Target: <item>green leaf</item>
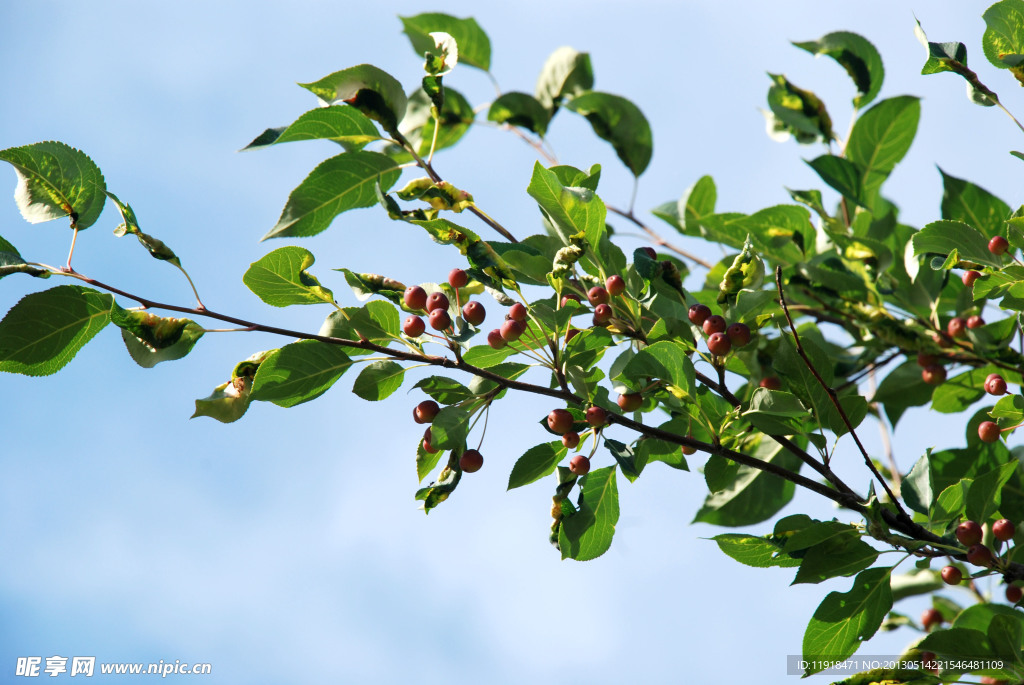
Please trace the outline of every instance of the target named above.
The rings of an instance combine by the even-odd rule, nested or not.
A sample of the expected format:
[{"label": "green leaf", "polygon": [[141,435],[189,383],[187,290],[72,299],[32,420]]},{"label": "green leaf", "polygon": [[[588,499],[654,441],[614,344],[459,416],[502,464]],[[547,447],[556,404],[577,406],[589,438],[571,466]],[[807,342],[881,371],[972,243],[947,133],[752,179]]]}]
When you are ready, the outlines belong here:
[{"label": "green leaf", "polygon": [[309,274],[307,270],[315,261],[314,254],[303,248],[292,245],[274,250],[252,264],[243,276],[243,283],[263,301],[272,306],[281,307],[298,304],[313,304],[332,303],[334,299],[331,291],[321,286],[315,276]]},{"label": "green leaf", "polygon": [[850,160],[832,155],[822,155],[806,163],[818,173],[822,180],[852,202],[862,206],[866,206],[863,184],[864,172],[859,166]]},{"label": "green leaf", "polygon": [[612,466],[593,470],[583,478],[578,511],[562,520],[559,535],[559,546],[563,559],[570,557],[578,561],[592,560],[602,555],[610,547],[619,516],[618,493],[615,475],[616,468]]},{"label": "green leaf", "polygon": [[934,387],[924,383],[921,374],[921,367],[917,365],[915,361],[909,360],[891,371],[879,385],[872,401],[882,403],[889,419],[894,428],[907,409],[914,406],[922,406],[928,403],[932,398]]},{"label": "green leaf", "polygon": [[65,366],[89,340],[107,325],[114,302],[113,297],[85,287],[73,285],[63,285],[25,296],[9,310],[0,323],[0,371],[35,376],[51,375]]},{"label": "green leaf", "polygon": [[554,472],[556,466],[566,456],[567,450],[560,440],[533,446],[517,460],[510,474],[507,489],[511,490],[534,482]]},{"label": "green leaf", "polygon": [[515,350],[508,347],[497,350],[492,348],[488,345],[477,345],[466,351],[463,355],[463,360],[468,364],[481,368],[489,368],[501,363],[509,356],[515,353]]},{"label": "green leaf", "polygon": [[397,124],[405,115],[407,104],[407,98],[401,85],[394,77],[373,65],[364,64],[332,73],[315,82],[297,84],[313,93],[326,105],[344,102],[353,106],[363,114],[379,123],[387,133],[392,134],[397,131]]},{"label": "green leaf", "polygon": [[429,452],[423,448],[423,440],[419,439],[417,444],[416,459],[416,464],[418,481],[420,482],[435,468],[444,452],[439,450],[433,452]]},{"label": "green leaf", "polygon": [[963,373],[949,379],[934,390],[932,401],[932,409],[942,413],[959,413],[966,410],[969,406],[984,396],[983,385],[986,374],[977,369],[969,369]]},{"label": "green leaf", "polygon": [[611,143],[621,161],[638,177],[642,174],[649,164],[653,151],[652,135],[648,121],[637,106],[627,99],[616,95],[592,91],[577,96],[565,103],[564,107],[585,117],[590,123],[596,135]]},{"label": "green leaf", "polygon": [[819,583],[827,579],[839,576],[849,576],[864,570],[877,560],[879,552],[856,536],[843,536],[820,543],[807,550],[793,584],[812,583]]},{"label": "green leaf", "polygon": [[261,149],[281,143],[321,139],[331,140],[343,146],[345,150],[350,152],[362,149],[369,142],[380,139],[379,132],[372,122],[355,107],[344,105],[334,105],[326,107],[320,107],[304,113],[289,126],[266,129],[242,150]]},{"label": "green leaf", "polygon": [[424,390],[431,398],[443,404],[455,404],[473,398],[474,394],[467,387],[453,379],[442,376],[431,376],[418,382],[412,387]]},{"label": "green leaf", "polygon": [[967,494],[966,503],[966,515],[969,520],[981,522],[987,521],[991,515],[999,510],[1003,486],[1007,483],[1018,467],[1018,462],[1014,460],[1001,466],[994,470],[978,475],[973,481]]},{"label": "green leaf", "polygon": [[933,498],[933,490],[931,478],[931,471],[928,453],[919,459],[909,473],[904,478],[902,482],[901,493],[905,502],[910,509],[924,515],[928,514]]},{"label": "green leaf", "polygon": [[720,534],[713,538],[723,552],[735,560],[748,566],[761,568],[774,567],[794,567],[802,563],[800,559],[794,558],[783,552],[782,546],[769,537],[760,537],[743,534]]},{"label": "green leaf", "polygon": [[[692,521],[732,527],[751,525],[765,520],[773,516],[792,499],[795,489],[793,484],[776,476],[748,466],[740,466],[737,470],[737,476],[730,486],[709,495]],[[801,464],[800,460],[769,440],[763,440],[753,452],[754,457],[797,472]]]},{"label": "green leaf", "polygon": [[372,401],[383,400],[400,388],[404,379],[404,367],[392,361],[383,360],[369,363],[358,375],[353,386],[353,393],[365,400]]},{"label": "green leaf", "polygon": [[436,449],[441,450],[458,448],[465,443],[468,436],[470,423],[473,415],[468,411],[459,407],[443,407],[434,419],[431,426],[431,445]]},{"label": "green leaf", "polygon": [[590,189],[579,187],[566,187],[561,184],[555,173],[545,168],[537,161],[534,168],[528,191],[562,235],[563,241],[569,243],[569,237],[583,232],[590,247],[597,253],[600,240],[606,228],[606,208],[602,200]]},{"label": "green leaf", "polygon": [[0,278],[15,273],[26,273],[36,277],[47,278],[52,274],[48,270],[27,264],[14,245],[0,237]]},{"label": "green leaf", "polygon": [[[884,567],[865,570],[857,576],[850,591],[846,593],[832,592],[828,594],[815,611],[804,634],[802,650],[805,656],[826,655],[828,659],[842,660],[852,655],[862,642],[873,636],[893,603],[890,585],[891,568]],[[810,675],[823,669],[824,665],[811,665],[804,674]]]},{"label": "green leaf", "polygon": [[488,120],[501,124],[506,124],[523,127],[543,137],[546,132],[550,117],[549,111],[533,96],[519,92],[508,92],[501,95],[493,101],[488,112]]},{"label": "green leaf", "polygon": [[172,249],[160,240],[141,231],[138,225],[136,216],[130,205],[121,202],[117,196],[108,191],[104,192],[115,204],[122,216],[123,222],[114,229],[114,234],[119,237],[132,233],[149,252],[152,257],[169,262],[181,269],[181,262]]},{"label": "green leaf", "polygon": [[771,113],[782,126],[782,130],[786,130],[796,136],[798,141],[803,143],[812,142],[819,138],[827,143],[836,138],[832,128],[832,122],[823,102],[813,93],[795,86],[783,75],[768,73],[772,83],[767,98]]},{"label": "green leaf", "polygon": [[553,113],[565,98],[571,98],[593,88],[594,77],[589,54],[576,51],[570,47],[561,47],[551,54],[543,66],[536,85],[535,94],[537,100],[546,108]]},{"label": "green leaf", "polygon": [[960,518],[965,510],[966,496],[972,483],[972,479],[960,479],[959,481],[943,489],[936,498],[931,507],[929,514],[930,521],[934,523],[940,523]]},{"label": "green leaf", "polygon": [[930,223],[913,235],[912,242],[915,256],[934,254],[946,256],[955,249],[963,260],[997,268],[1003,265],[1003,257],[992,254],[988,249],[988,241],[984,235],[976,229],[962,222],[944,220]]},{"label": "green leaf", "polygon": [[970,659],[979,659],[987,657],[994,657],[995,653],[991,643],[985,633],[974,629],[954,627],[929,634],[917,645],[917,649],[930,651],[945,657],[962,657]]},{"label": "green leaf", "polygon": [[987,26],[982,39],[983,49],[986,57],[992,65],[1002,69],[1012,69],[1019,79],[1019,69],[1024,62],[1024,0],[1001,0],[988,8],[982,16]]},{"label": "green leaf", "polygon": [[682,394],[694,395],[696,391],[695,369],[689,355],[693,352],[691,347],[680,343],[665,341],[660,341],[641,349],[626,365],[622,373],[630,380],[648,376],[665,381],[673,386]]},{"label": "green leaf", "polygon": [[403,30],[409,38],[413,48],[419,56],[434,50],[435,41],[429,34],[437,32],[448,33],[454,38],[458,46],[458,61],[485,71],[490,70],[491,54],[491,44],[487,35],[473,18],[460,19],[444,13],[423,13],[413,16],[399,18],[403,25]]},{"label": "green leaf", "polygon": [[160,362],[180,359],[187,355],[205,332],[203,328],[190,319],[182,318],[161,317],[147,311],[125,310],[114,302],[110,315],[110,321],[122,329],[122,337],[130,355],[136,363],[145,368],[151,368]]},{"label": "green leaf", "polygon": [[195,400],[195,411],[191,418],[206,416],[213,418],[223,423],[232,423],[244,415],[249,405],[253,378],[262,362],[276,350],[255,353],[245,360],[235,365],[229,382],[217,386],[208,397]]},{"label": "green leaf", "polygon": [[678,202],[678,213],[684,220],[684,232],[689,235],[699,235],[701,222],[704,217],[714,213],[717,197],[717,190],[713,178],[708,175],[703,176],[686,191]]},{"label": "green leaf", "polygon": [[900,96],[881,101],[863,114],[856,122],[850,135],[846,150],[847,158],[860,167],[862,192],[873,207],[873,198],[881,184],[908,151],[915,136],[920,116],[920,100],[912,96]]},{"label": "green leaf", "polygon": [[313,340],[303,340],[286,345],[273,352],[260,364],[254,379],[251,394],[251,400],[268,401],[282,407],[291,407],[317,398],[329,389],[353,363],[339,346]]},{"label": "green leaf", "polygon": [[816,41],[794,42],[793,45],[815,55],[828,55],[845,69],[857,88],[858,94],[853,100],[854,107],[861,108],[869,104],[877,95],[884,79],[884,70],[881,57],[874,45],[858,34],[847,32],[834,32],[825,35]]},{"label": "green leaf", "polygon": [[320,233],[328,227],[337,215],[351,209],[371,206],[377,203],[375,187],[378,182],[383,192],[395,184],[401,174],[399,163],[380,153],[365,151],[339,154],[323,162],[315,168],[291,194],[278,222],[262,239],[281,237],[306,237]]},{"label": "green leaf", "polygon": [[403,306],[403,296],[406,288],[405,284],[377,274],[357,273],[345,268],[334,269],[343,273],[346,281],[359,301],[366,301],[373,295],[379,295],[387,299],[396,305]]},{"label": "green leaf", "polygon": [[95,223],[102,211],[105,200],[105,182],[101,171],[91,159],[82,152],[61,142],[49,141],[0,150],[0,159],[9,163],[14,167],[18,180],[14,197],[23,218],[30,223],[39,223],[67,216],[71,218],[72,227],[84,229]]},{"label": "green leaf", "polygon": [[[433,142],[435,123],[433,115],[434,105],[429,96],[423,89],[418,89],[409,99],[407,113],[400,123],[399,130],[407,139],[410,145],[422,156],[428,155]],[[461,93],[451,87],[444,87],[444,102],[440,110],[440,120],[435,151],[452,146],[461,139],[475,119],[475,113],[472,106]],[[407,161],[412,159],[408,152],[395,146],[389,146],[386,150],[389,156],[398,161]]]},{"label": "green leaf", "polygon": [[742,414],[753,426],[770,435],[789,435],[801,433],[803,424],[807,416],[808,411],[796,396],[788,392],[763,388],[757,388],[751,398],[748,407]]},{"label": "green leaf", "polygon": [[1011,210],[1007,204],[983,188],[967,181],[947,174],[939,167],[943,182],[943,194],[941,206],[942,218],[946,220],[960,221],[976,229],[989,238],[1002,233],[1004,221],[1010,216]]}]

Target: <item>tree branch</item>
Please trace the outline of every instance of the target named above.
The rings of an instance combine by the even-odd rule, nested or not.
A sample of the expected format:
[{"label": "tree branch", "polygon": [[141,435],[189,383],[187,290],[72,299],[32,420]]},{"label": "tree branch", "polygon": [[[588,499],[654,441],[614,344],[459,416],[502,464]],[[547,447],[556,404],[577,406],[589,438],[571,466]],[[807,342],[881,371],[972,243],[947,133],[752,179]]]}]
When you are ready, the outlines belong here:
[{"label": "tree branch", "polygon": [[654,243],[672,251],[710,270],[714,265],[699,257],[690,253],[675,245],[668,242],[652,229],[637,218],[631,210],[627,212],[610,205],[606,205],[608,210],[625,218],[632,222],[647,234],[651,238]]}]

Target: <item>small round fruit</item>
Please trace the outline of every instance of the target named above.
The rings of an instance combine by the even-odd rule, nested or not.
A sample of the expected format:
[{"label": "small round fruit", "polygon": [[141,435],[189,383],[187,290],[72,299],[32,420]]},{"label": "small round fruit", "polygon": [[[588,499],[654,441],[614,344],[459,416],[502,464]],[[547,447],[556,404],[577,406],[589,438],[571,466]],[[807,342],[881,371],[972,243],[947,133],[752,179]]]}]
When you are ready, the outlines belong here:
[{"label": "small round fruit", "polygon": [[580,438],[579,434],[573,431],[568,431],[562,435],[562,442],[565,447],[569,449],[574,449],[580,444]]},{"label": "small round fruit", "polygon": [[944,583],[951,585],[958,585],[962,580],[962,573],[958,567],[948,565],[943,567],[940,574]]},{"label": "small round fruit", "polygon": [[487,338],[488,345],[494,349],[503,349],[507,344],[506,340],[503,338],[499,329],[494,329],[488,333]]},{"label": "small round fruit", "polygon": [[722,316],[716,315],[710,315],[704,321],[702,327],[705,334],[710,335],[714,333],[725,332],[727,328],[727,322]]},{"label": "small round fruit", "polygon": [[726,333],[732,345],[736,347],[742,347],[748,344],[751,338],[751,332],[748,326],[742,323],[734,323],[728,327]]},{"label": "small round fruit", "polygon": [[575,456],[570,460],[569,467],[570,471],[576,475],[580,476],[585,475],[590,471],[590,460],[585,456],[581,454]]},{"label": "small round fruit", "polygon": [[1018,604],[1024,596],[1024,589],[1014,585],[1011,585],[1006,588],[1005,595],[1007,600],[1012,604]]},{"label": "small round fruit", "polygon": [[563,435],[572,430],[574,422],[574,417],[568,410],[559,408],[551,411],[547,418],[547,424],[550,430],[556,434]]},{"label": "small round fruit", "polygon": [[506,341],[510,342],[519,339],[525,330],[525,324],[521,321],[513,319],[509,319],[502,324],[499,330],[500,336]]},{"label": "small round fruit", "polygon": [[1000,430],[998,425],[991,421],[983,421],[978,428],[978,434],[980,439],[984,442],[989,443],[996,442],[1000,436]]},{"label": "small round fruit", "polygon": [[939,670],[940,670],[936,659],[937,658],[935,652],[923,651],[920,654],[920,659],[923,669],[933,673],[938,674]]},{"label": "small round fruit", "polygon": [[700,326],[712,315],[711,309],[707,306],[702,304],[695,304],[690,307],[688,311],[688,317],[692,324]]},{"label": "small round fruit", "polygon": [[1003,542],[1006,542],[1014,538],[1015,532],[1015,525],[1009,520],[1004,518],[996,521],[992,526],[993,537]]},{"label": "small round fruit", "polygon": [[589,289],[587,295],[588,301],[593,305],[597,305],[607,303],[609,300],[609,292],[604,288],[600,286],[594,286]]},{"label": "small round fruit", "polygon": [[[682,445],[681,450],[684,455],[690,455],[695,454],[697,450],[696,447],[686,445]],[[692,435],[685,436],[692,439]]]},{"label": "small round fruit", "polygon": [[985,567],[990,567],[993,562],[993,555],[990,549],[986,546],[982,544],[974,544],[968,550],[966,556],[968,562],[975,565]]},{"label": "small round fruit", "polygon": [[971,315],[967,320],[966,325],[968,329],[973,329],[978,328],[985,325],[984,319],[979,315]]},{"label": "small round fruit", "polygon": [[421,286],[408,286],[405,291],[403,297],[404,302],[409,309],[416,310],[421,310],[425,309],[427,301],[427,293]]},{"label": "small round fruit", "polygon": [[981,527],[976,521],[968,520],[959,524],[956,529],[955,534],[958,541],[962,544],[969,547],[977,544],[981,542],[983,536],[983,532]]},{"label": "small round fruit", "polygon": [[479,326],[485,319],[486,315],[486,311],[483,305],[476,301],[470,301],[463,306],[462,311],[463,317],[466,322],[474,326]]},{"label": "small round fruit", "polygon": [[988,242],[988,248],[990,252],[996,255],[1002,255],[1007,251],[1009,244],[1006,238],[1002,236],[995,236]]},{"label": "small round fruit", "polygon": [[942,615],[936,608],[927,608],[921,615],[920,621],[923,627],[926,631],[930,630],[932,627],[940,625],[943,621]]},{"label": "small round fruit", "polygon": [[438,450],[433,447],[431,443],[432,438],[431,429],[428,427],[425,432],[423,437],[422,444],[423,449],[427,452],[432,454],[437,452]]},{"label": "small round fruit", "polygon": [[707,341],[708,349],[712,354],[719,356],[723,356],[729,353],[732,347],[730,340],[725,333],[719,332],[715,332],[710,335]]},{"label": "small round fruit", "polygon": [[993,374],[985,381],[985,391],[989,394],[999,396],[1006,394],[1007,390],[1007,385],[1005,380],[997,374]]},{"label": "small round fruit", "polygon": [[609,295],[613,297],[621,295],[625,289],[625,280],[619,275],[615,274],[610,276],[606,280],[605,287]]},{"label": "small round fruit", "polygon": [[435,309],[429,312],[428,318],[430,326],[434,329],[440,331],[446,330],[452,326],[452,320],[446,309]]},{"label": "small round fruit", "polygon": [[602,303],[596,306],[594,310],[593,319],[594,323],[598,325],[606,323],[612,318],[613,311],[610,305]]},{"label": "small round fruit", "polygon": [[461,454],[459,465],[462,471],[468,473],[473,473],[479,470],[483,464],[483,458],[481,453],[475,449],[468,449]]},{"label": "small round fruit", "polygon": [[963,284],[967,287],[973,287],[974,283],[980,278],[982,274],[975,270],[969,270],[964,272],[962,276],[962,280]]},{"label": "small round fruit", "polygon": [[585,415],[586,422],[593,427],[600,427],[607,424],[607,412],[602,407],[593,406],[588,408]]},{"label": "small round fruit", "polygon": [[448,282],[452,288],[457,289],[465,287],[468,282],[468,275],[464,270],[456,268],[457,269],[452,269],[448,276]]},{"label": "small round fruit", "polygon": [[415,407],[413,412],[414,422],[421,424],[427,424],[432,422],[440,410],[439,404],[432,400],[424,400]]},{"label": "small round fruit", "polygon": [[921,375],[924,382],[930,385],[940,385],[945,381],[947,376],[945,368],[942,366],[937,364],[933,364],[922,369]]},{"label": "small round fruit", "polygon": [[449,307],[449,300],[444,293],[438,291],[428,295],[426,307],[428,312],[431,312],[439,309],[442,310],[447,310]]},{"label": "small round fruit", "polygon": [[403,331],[407,336],[415,338],[421,336],[425,331],[426,324],[421,317],[412,315],[407,317],[403,325]]},{"label": "small round fruit", "polygon": [[960,317],[955,317],[949,321],[947,325],[947,332],[950,337],[955,338],[965,337],[965,333],[967,326],[967,321]]},{"label": "small round fruit", "polygon": [[638,410],[643,405],[643,396],[639,393],[627,393],[619,396],[617,400],[617,404],[623,411],[630,412]]},{"label": "small round fruit", "polygon": [[566,331],[565,342],[567,343],[573,339],[577,335],[581,332],[579,329],[571,328]]},{"label": "small round fruit", "polygon": [[940,359],[934,355],[929,354],[921,352],[917,357],[917,364],[922,368],[938,364]]},{"label": "small round fruit", "polygon": [[562,295],[560,302],[560,307],[565,307],[568,301],[572,300],[578,303],[581,301],[580,297],[574,293],[567,293]]},{"label": "small round fruit", "polygon": [[528,316],[528,311],[525,305],[521,303],[516,303],[511,306],[507,315],[508,319],[521,322],[525,321]]},{"label": "small round fruit", "polygon": [[769,376],[761,379],[758,386],[764,388],[771,390],[780,390],[782,387],[781,380],[777,377],[773,376]]},{"label": "small round fruit", "polygon": [[648,246],[640,248],[651,260],[657,260],[657,254],[655,250]]}]

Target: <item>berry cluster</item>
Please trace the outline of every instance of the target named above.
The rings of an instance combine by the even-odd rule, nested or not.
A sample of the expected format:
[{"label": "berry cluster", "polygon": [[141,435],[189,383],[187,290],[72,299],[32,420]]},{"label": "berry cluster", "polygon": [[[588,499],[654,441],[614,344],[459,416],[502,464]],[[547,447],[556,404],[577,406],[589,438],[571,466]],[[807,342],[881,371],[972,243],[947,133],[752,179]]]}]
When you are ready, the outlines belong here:
[{"label": "berry cluster", "polygon": [[[424,311],[428,317],[426,323],[420,315],[411,315],[404,320],[403,331],[409,337],[417,338],[424,334],[428,322],[432,329],[444,333],[452,328],[453,322],[449,313],[450,303],[448,296],[439,290],[429,294],[420,286],[410,286],[404,292],[403,299],[405,306],[411,311]],[[487,312],[481,303],[474,301],[468,301],[461,308],[462,319],[469,324],[478,327],[484,320]],[[460,305],[459,291],[468,284],[468,275],[463,269],[454,269],[449,273],[448,282],[456,295],[456,306]]]},{"label": "berry cluster", "polygon": [[726,356],[734,346],[738,348],[749,344],[751,337],[750,327],[743,323],[734,323],[730,325],[723,316],[713,314],[708,306],[701,304],[695,304],[688,309],[688,319],[695,325],[700,326],[707,337],[707,347],[712,354],[718,356]]},{"label": "berry cluster", "polygon": [[[960,523],[955,530],[956,539],[967,548],[966,560],[973,565],[989,568],[997,564],[997,560],[991,548],[982,543],[984,532],[982,526],[976,521],[968,520]],[[1011,541],[1017,532],[1013,522],[1004,518],[994,522],[991,527],[992,536],[999,544]],[[963,573],[959,567],[948,565],[939,571],[943,582],[949,585],[959,585],[963,579]],[[1024,596],[1024,589],[1014,585],[1008,585],[1005,592],[1006,600],[1016,605]],[[922,622],[927,630],[929,626],[922,615]]]},{"label": "berry cluster", "polygon": [[[439,405],[434,400],[423,400],[413,410],[414,421],[419,424],[431,424],[440,411]],[[471,473],[478,471],[483,466],[483,456],[477,449],[466,449],[460,457],[460,467],[464,472]],[[425,451],[432,454],[438,451],[431,443],[432,438],[431,429],[429,426],[423,435],[422,446]]]}]

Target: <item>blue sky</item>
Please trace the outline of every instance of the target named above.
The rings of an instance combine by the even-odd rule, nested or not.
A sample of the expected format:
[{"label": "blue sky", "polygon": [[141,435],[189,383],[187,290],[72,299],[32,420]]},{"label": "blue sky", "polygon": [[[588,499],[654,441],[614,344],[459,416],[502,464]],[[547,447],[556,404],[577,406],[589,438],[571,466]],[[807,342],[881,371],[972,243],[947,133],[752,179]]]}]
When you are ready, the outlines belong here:
[{"label": "blue sky", "polygon": [[[188,358],[147,370],[134,365],[111,327],[59,374],[42,379],[2,376],[4,449],[0,452],[0,672],[13,673],[16,656],[95,655],[100,662],[212,662],[216,683],[345,682],[525,682],[558,677],[570,682],[785,682],[785,655],[798,653],[804,626],[826,590],[848,588],[849,580],[789,588],[789,571],[742,568],[705,539],[723,530],[689,523],[705,495],[702,476],[653,468],[635,484],[620,482],[622,515],[611,552],[592,563],[561,562],[547,542],[550,483],[505,493],[508,471],[525,448],[546,439],[533,424],[551,408],[545,400],[517,398],[491,414],[483,469],[428,518],[416,509],[413,451],[421,429],[408,418],[416,393],[372,405],[352,396],[348,377],[317,402],[287,410],[258,404],[237,424],[189,419],[194,401],[227,379],[235,362],[286,341],[241,333],[206,336]],[[971,64],[1014,110],[1024,111],[1017,85],[983,61],[981,6],[972,3],[666,2],[446,3],[299,3],[3,3],[0,7],[0,148],[56,138],[87,151],[103,169],[109,189],[134,206],[143,228],[175,248],[210,308],[281,326],[316,330],[326,312],[311,307],[271,310],[246,289],[240,278],[250,262],[286,242],[260,244],[294,186],[336,147],[326,143],[295,144],[260,152],[236,153],[266,127],[286,125],[317,102],[297,85],[358,63],[373,62],[413,88],[421,68],[395,16],[438,10],[476,17],[493,41],[493,72],[504,90],[531,90],[545,57],[562,44],[591,52],[598,89],[627,96],[641,107],[654,128],[655,155],[639,186],[640,211],[676,198],[702,174],[715,176],[721,210],[750,211],[789,200],[784,188],[820,187],[804,160],[820,151],[768,140],[761,115],[770,70],[822,95],[843,131],[853,90],[840,68],[788,45],[839,29],[859,32],[878,46],[887,67],[882,97],[911,94],[924,97],[919,138],[888,184],[906,222],[919,226],[938,217],[941,183],[935,164],[1019,205],[1019,132],[1003,114],[967,103],[962,82],[950,75],[919,76],[925,54],[912,34],[914,11],[933,40],[967,42]],[[355,302],[333,267],[383,273],[406,282],[439,281],[459,262],[453,254],[366,209],[342,216],[325,234],[298,243],[317,254],[315,271],[346,305]],[[520,237],[541,229],[526,189],[533,160],[530,149],[509,134],[481,127],[436,160],[439,169]],[[74,264],[84,274],[157,299],[189,303],[188,285],[133,244],[109,234],[120,219],[111,206],[81,238]],[[604,168],[600,193],[609,204],[629,204],[629,175],[585,122],[561,115],[549,135],[563,163]],[[11,201],[0,202],[0,233],[30,259],[59,264],[70,237],[64,222],[29,226]],[[962,426],[918,410],[902,422],[894,446],[905,469],[931,444],[962,444]],[[489,81],[473,69],[459,68],[445,81],[479,104],[494,96]],[[3,310],[42,283],[15,275],[0,286]],[[876,639],[865,652],[897,654],[912,636],[906,631]],[[800,494],[787,511],[851,518]],[[690,249],[717,260],[718,248],[679,238]],[[14,173],[0,171],[0,188],[14,189]],[[877,430],[866,424],[863,435],[877,452]],[[858,464],[848,444],[842,454],[854,474]]]}]

